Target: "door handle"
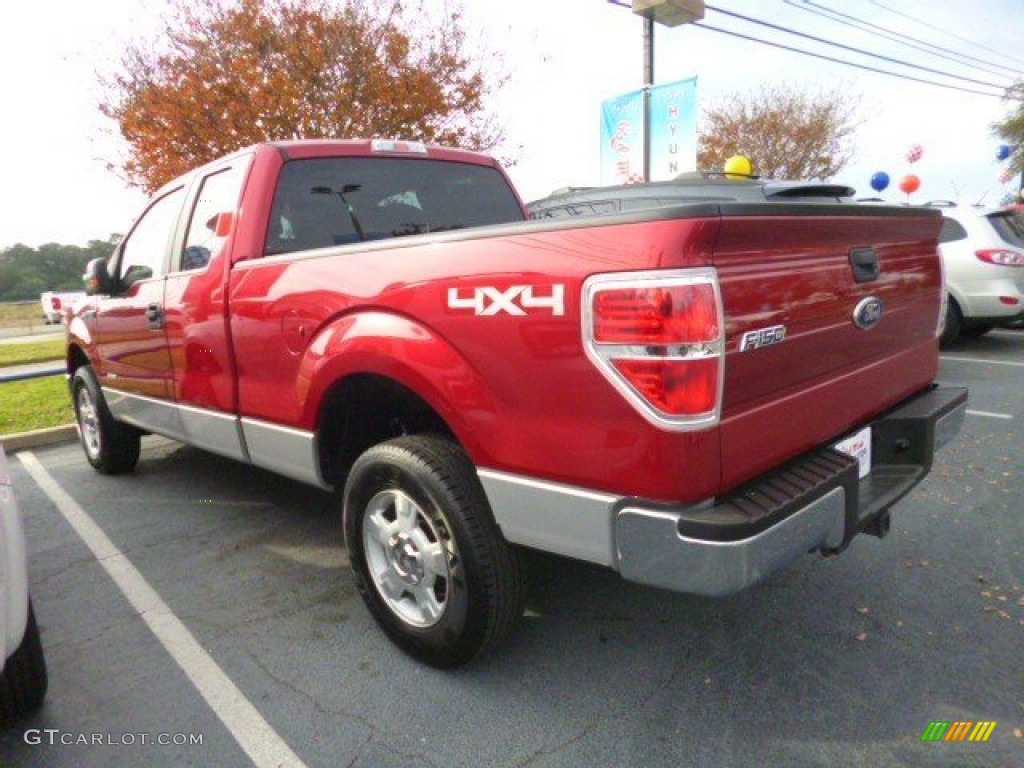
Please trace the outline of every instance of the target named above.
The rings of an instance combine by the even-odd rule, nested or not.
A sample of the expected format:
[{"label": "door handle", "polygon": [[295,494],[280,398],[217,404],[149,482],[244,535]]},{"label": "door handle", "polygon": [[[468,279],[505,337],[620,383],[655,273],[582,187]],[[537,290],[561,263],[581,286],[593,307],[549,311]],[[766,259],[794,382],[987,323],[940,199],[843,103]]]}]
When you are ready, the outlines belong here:
[{"label": "door handle", "polygon": [[148,323],[150,329],[157,330],[163,329],[164,325],[164,315],[162,307],[159,303],[150,303],[146,309],[146,316]]}]

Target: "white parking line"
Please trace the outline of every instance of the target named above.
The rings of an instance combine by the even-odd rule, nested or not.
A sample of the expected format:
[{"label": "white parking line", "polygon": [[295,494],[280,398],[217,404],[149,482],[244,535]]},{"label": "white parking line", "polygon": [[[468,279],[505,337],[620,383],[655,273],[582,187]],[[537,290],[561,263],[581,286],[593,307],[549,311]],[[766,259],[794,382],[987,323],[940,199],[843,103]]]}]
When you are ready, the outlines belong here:
[{"label": "white parking line", "polygon": [[260,768],[277,768],[281,766],[304,767],[303,762],[271,727],[177,617],[126,556],[122,554],[104,532],[78,504],[49,474],[33,453],[25,451],[18,454],[20,462],[42,490],[52,501],[174,660],[186,674],[253,763]]},{"label": "white parking line", "polygon": [[982,411],[967,409],[966,412],[968,415],[1007,420],[1012,420],[1014,417],[1010,414],[998,413]]},{"label": "white parking line", "polygon": [[1016,362],[976,358],[941,355],[939,360],[961,362],[968,362],[995,365],[1000,365],[1016,367],[1024,367],[1024,362]]}]

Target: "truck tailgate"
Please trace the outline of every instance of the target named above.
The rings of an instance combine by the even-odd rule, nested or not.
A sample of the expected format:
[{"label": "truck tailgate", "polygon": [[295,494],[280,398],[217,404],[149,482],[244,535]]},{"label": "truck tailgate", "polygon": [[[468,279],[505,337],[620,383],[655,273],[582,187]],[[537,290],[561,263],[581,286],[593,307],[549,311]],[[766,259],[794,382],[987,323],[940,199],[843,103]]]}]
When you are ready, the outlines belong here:
[{"label": "truck tailgate", "polygon": [[941,300],[941,269],[935,248],[941,219],[937,211],[889,207],[773,204],[769,206],[722,205],[723,220],[713,258],[719,275],[726,320],[726,358],[721,431],[723,492],[790,458],[852,432],[860,424],[932,383],[937,373],[936,330]]}]

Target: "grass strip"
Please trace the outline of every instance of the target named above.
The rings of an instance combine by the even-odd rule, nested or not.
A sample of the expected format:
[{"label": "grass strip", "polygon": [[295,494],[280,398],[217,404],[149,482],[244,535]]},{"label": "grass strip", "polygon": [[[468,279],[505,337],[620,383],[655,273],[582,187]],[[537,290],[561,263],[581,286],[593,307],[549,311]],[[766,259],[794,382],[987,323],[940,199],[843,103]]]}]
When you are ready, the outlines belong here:
[{"label": "grass strip", "polygon": [[11,382],[0,383],[0,434],[5,435],[37,429],[66,425],[74,422],[73,411],[66,381],[63,376],[48,376],[50,377]]},{"label": "grass strip", "polygon": [[55,339],[46,341],[22,343],[12,343],[0,344],[0,367],[32,363],[63,360],[65,353],[65,343],[63,339]]}]

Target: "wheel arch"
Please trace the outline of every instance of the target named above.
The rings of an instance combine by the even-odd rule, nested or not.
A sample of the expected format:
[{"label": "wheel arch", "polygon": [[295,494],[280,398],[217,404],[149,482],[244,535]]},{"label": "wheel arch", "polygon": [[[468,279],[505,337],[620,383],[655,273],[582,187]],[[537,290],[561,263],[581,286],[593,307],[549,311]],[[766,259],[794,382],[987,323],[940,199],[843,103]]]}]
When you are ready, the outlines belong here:
[{"label": "wheel arch", "polygon": [[315,425],[321,474],[328,483],[335,484],[344,477],[358,455],[374,444],[406,434],[433,432],[452,437],[476,462],[485,451],[479,441],[480,424],[495,419],[495,408],[488,387],[459,352],[440,335],[404,316],[379,311],[346,316],[318,335],[308,347],[299,375],[308,381],[304,420]]},{"label": "wheel arch", "polygon": [[325,395],[320,408],[317,426],[317,443],[321,474],[328,483],[340,487],[356,459],[371,446],[400,436],[430,432],[445,435],[457,441],[457,436],[445,419],[422,397],[395,379],[371,373],[355,373],[334,382]]}]

